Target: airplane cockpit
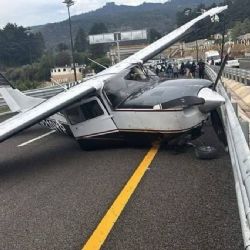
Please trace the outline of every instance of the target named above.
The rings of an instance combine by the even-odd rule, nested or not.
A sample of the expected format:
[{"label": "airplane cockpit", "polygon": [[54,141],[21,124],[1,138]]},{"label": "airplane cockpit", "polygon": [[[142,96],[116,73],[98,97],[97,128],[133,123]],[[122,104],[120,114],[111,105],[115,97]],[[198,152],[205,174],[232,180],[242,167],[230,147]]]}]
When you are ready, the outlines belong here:
[{"label": "airplane cockpit", "polygon": [[114,77],[113,77],[105,82],[103,91],[111,103],[114,108],[118,106],[125,100],[132,95],[133,95],[144,89],[147,89],[154,85],[158,82],[159,78],[152,73],[147,70],[141,65],[138,65],[126,70]]},{"label": "airplane cockpit", "polygon": [[136,66],[134,67],[130,70],[130,71],[125,77],[126,80],[139,81],[147,81],[149,77],[148,76],[144,70],[143,72],[143,69],[137,66]]}]

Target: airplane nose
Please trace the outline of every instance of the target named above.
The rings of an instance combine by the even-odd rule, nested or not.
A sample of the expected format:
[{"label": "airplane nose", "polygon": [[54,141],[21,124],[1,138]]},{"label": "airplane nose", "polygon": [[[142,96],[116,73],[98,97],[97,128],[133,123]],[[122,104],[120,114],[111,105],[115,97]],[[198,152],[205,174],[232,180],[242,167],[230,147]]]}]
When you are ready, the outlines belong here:
[{"label": "airplane nose", "polygon": [[211,89],[207,88],[204,88],[199,91],[198,96],[199,98],[203,98],[205,101],[205,103],[199,107],[201,112],[206,113],[207,113],[215,109],[225,103],[225,98],[219,94],[215,91]]}]

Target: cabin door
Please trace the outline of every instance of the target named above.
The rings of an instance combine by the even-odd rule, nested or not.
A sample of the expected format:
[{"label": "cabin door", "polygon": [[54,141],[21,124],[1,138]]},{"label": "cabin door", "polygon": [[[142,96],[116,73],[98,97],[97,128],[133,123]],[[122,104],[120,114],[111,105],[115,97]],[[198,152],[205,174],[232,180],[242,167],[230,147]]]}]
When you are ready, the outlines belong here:
[{"label": "cabin door", "polygon": [[78,139],[85,139],[92,138],[100,136],[107,134],[114,133],[118,131],[116,126],[111,116],[106,109],[98,97],[91,97],[80,102],[72,106],[65,111],[67,119],[70,124],[70,127],[75,138]]}]

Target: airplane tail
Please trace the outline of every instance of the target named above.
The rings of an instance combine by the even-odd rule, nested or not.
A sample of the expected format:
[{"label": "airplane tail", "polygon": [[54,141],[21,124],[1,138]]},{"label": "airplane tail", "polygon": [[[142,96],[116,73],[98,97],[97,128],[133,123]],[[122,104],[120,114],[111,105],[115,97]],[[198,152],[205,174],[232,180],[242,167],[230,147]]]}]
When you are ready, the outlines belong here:
[{"label": "airplane tail", "polygon": [[5,101],[9,108],[12,112],[22,112],[35,106],[39,104],[44,101],[44,99],[31,97],[26,95],[14,87],[3,74],[0,73],[0,93],[2,97]]}]

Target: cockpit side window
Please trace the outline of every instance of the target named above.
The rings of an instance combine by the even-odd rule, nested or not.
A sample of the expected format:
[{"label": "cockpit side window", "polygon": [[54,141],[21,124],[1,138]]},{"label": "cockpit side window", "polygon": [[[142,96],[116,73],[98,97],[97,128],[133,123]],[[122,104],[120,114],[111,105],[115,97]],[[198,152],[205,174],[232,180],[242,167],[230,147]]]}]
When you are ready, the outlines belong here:
[{"label": "cockpit side window", "polygon": [[71,125],[74,125],[82,122],[86,120],[84,116],[81,111],[79,106],[75,107],[74,107],[66,110],[66,114],[69,121],[70,121]]},{"label": "cockpit side window", "polygon": [[135,67],[134,67],[130,70],[129,74],[124,78],[127,80],[140,81],[144,81],[147,80],[148,77],[145,74],[145,72],[137,66]]},{"label": "cockpit side window", "polygon": [[105,114],[101,107],[97,101],[98,100],[92,100],[92,101],[70,108],[66,110],[66,115],[71,124],[72,125],[73,125],[84,122],[84,121],[92,119]]},{"label": "cockpit side window", "polygon": [[132,68],[129,68],[117,75],[106,81],[105,82],[103,92],[104,90],[105,94],[114,108],[118,107],[120,104],[130,96],[137,93],[139,90],[147,88],[155,82],[151,82],[151,78],[147,75],[147,72],[139,65],[137,65]]},{"label": "cockpit side window", "polygon": [[104,113],[102,109],[96,100],[93,100],[93,101],[80,105],[80,108],[86,119],[87,120],[92,119],[99,116],[103,115]]}]

